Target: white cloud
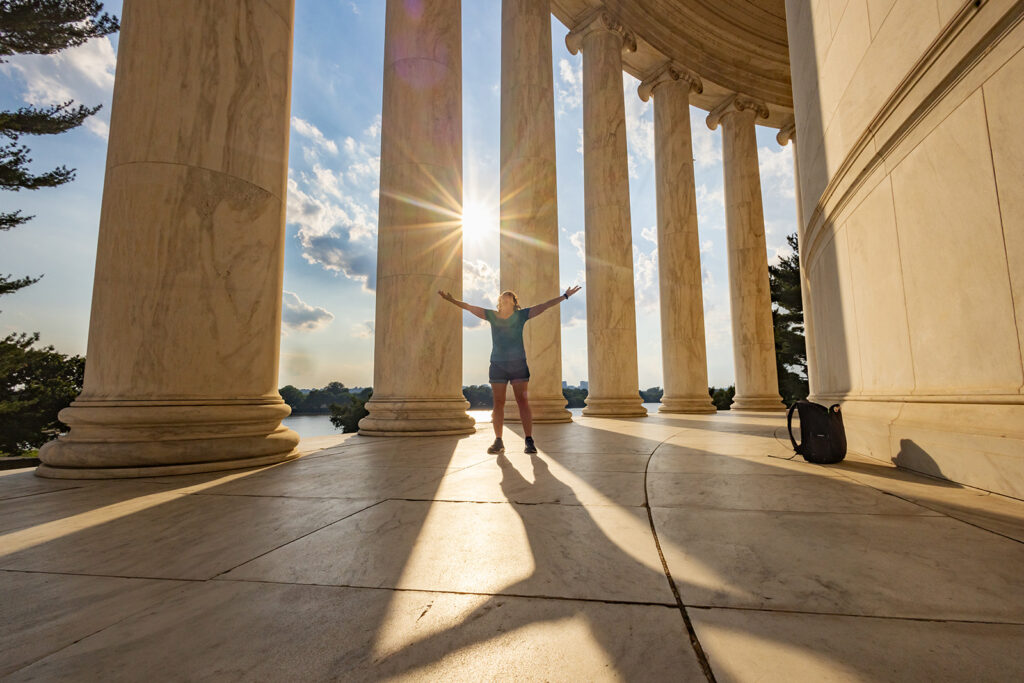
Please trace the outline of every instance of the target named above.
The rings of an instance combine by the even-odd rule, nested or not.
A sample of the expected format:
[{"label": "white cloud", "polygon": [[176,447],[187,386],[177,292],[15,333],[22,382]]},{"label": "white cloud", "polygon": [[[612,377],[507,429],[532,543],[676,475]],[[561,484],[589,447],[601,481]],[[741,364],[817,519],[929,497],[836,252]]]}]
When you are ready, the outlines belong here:
[{"label": "white cloud", "polygon": [[[7,62],[0,65],[0,71],[18,76],[23,82],[24,90],[20,96],[27,104],[42,106],[73,100],[78,104],[89,106],[109,103],[112,94],[116,62],[116,56],[111,41],[105,36],[52,55],[17,55],[9,57]],[[85,128],[105,140],[108,136],[109,106],[105,106],[99,113],[85,120]]]},{"label": "white cloud", "polygon": [[585,279],[585,271],[581,269],[577,274],[576,280],[570,281],[563,281],[559,292],[563,292],[571,286],[581,285],[585,288],[560,305],[560,315],[563,328],[586,327],[586,302]]},{"label": "white cloud", "polygon": [[[463,300],[474,304],[486,307],[493,307],[499,291],[499,272],[498,268],[481,259],[465,259],[463,263]],[[473,329],[481,326],[484,322],[471,314],[465,313],[463,325],[465,329]]]},{"label": "white cloud", "polygon": [[[713,273],[709,268],[702,268],[702,286],[705,290],[713,288],[715,287],[716,283]],[[705,291],[705,298],[709,297],[708,296],[707,292]]]},{"label": "white cloud", "polygon": [[581,230],[569,234],[569,242],[575,247],[578,257],[585,263],[586,259],[585,248],[585,233]]},{"label": "white cloud", "polygon": [[375,331],[375,322],[372,320],[352,324],[352,329],[351,336],[355,338],[368,339],[373,338]]},{"label": "white cloud", "polygon": [[705,341],[708,354],[711,358],[715,352],[723,352],[728,355],[731,351],[732,343],[731,317],[728,299],[724,298],[720,303],[714,303],[705,295],[704,317],[705,325]]},{"label": "white cloud", "polygon": [[378,113],[369,126],[363,131],[363,135],[368,138],[374,139],[380,137],[382,116]]},{"label": "white cloud", "polygon": [[650,165],[654,159],[654,130],[653,113],[650,101],[645,102],[638,97],[637,92],[639,81],[627,73],[623,73],[623,83],[628,153],[628,164],[630,176],[635,178],[639,176],[639,168],[640,164]]},{"label": "white cloud", "polygon": [[329,324],[336,317],[324,308],[312,306],[302,301],[298,295],[292,292],[284,291],[283,296],[282,324],[289,329],[300,331],[313,331]]},{"label": "white cloud", "polygon": [[693,150],[695,162],[698,168],[706,168],[721,165],[722,161],[721,140],[720,133],[710,130],[706,124],[706,113],[698,109],[691,107],[691,131]]},{"label": "white cloud", "polygon": [[378,113],[373,122],[362,132],[362,141],[357,141],[351,137],[347,137],[345,141],[345,149],[350,161],[346,174],[349,181],[354,183],[367,182],[379,183],[380,167],[380,140],[381,118]]},{"label": "white cloud", "polygon": [[764,191],[771,195],[777,195],[788,198],[795,198],[793,163],[793,155],[790,147],[781,147],[774,149],[767,147],[763,147],[758,150],[759,168],[761,181]]},{"label": "white cloud", "polygon": [[582,105],[582,59],[580,55],[571,60],[566,58],[559,59],[559,79],[557,91],[557,109],[559,116]]},{"label": "white cloud", "polygon": [[472,260],[466,259],[463,264],[463,293],[466,301],[472,296],[477,297],[489,302],[496,298],[499,292],[499,270],[487,262],[480,259]]},{"label": "white cloud", "polygon": [[700,245],[700,253],[709,253],[714,246],[713,240],[703,240]]},{"label": "white cloud", "polygon": [[[377,216],[376,208],[379,195],[379,144],[380,122],[377,116],[358,139],[347,136],[343,145],[346,161],[335,167],[324,165],[314,149],[306,148],[304,158],[312,167],[309,172],[289,170],[287,222],[298,227],[296,235],[302,247],[302,256],[307,262],[344,275],[350,279],[362,282],[365,289],[372,291],[375,287]],[[316,127],[296,117],[292,124],[310,139],[316,141],[323,136]],[[322,144],[317,149],[330,149]]]},{"label": "white cloud", "polygon": [[657,265],[658,261],[658,251],[656,247],[646,254],[635,245],[633,247],[634,265],[634,277],[635,297],[637,309],[649,313],[657,311],[659,306],[658,275]]},{"label": "white cloud", "polygon": [[657,245],[657,231],[656,226],[650,226],[652,227],[641,229],[641,236],[648,241],[652,242],[653,244]]},{"label": "white cloud", "polygon": [[768,261],[770,265],[777,265],[782,258],[791,254],[792,250],[789,246],[785,236],[796,231],[796,225],[795,221],[765,220],[766,245],[768,256]]},{"label": "white cloud", "polygon": [[298,117],[292,115],[291,122],[291,126],[299,135],[308,139],[313,142],[316,146],[334,155],[338,154],[338,149],[337,145],[334,141],[329,139],[314,125]]},{"label": "white cloud", "polygon": [[354,1],[349,1],[349,5],[354,15],[359,15],[362,13],[361,12],[358,6]]},{"label": "white cloud", "polygon": [[725,230],[725,206],[724,189],[720,185],[711,189],[704,182],[695,187],[699,220],[703,230],[708,229]]},{"label": "white cloud", "polygon": [[[375,289],[376,257],[376,246],[373,240],[360,239],[361,235],[374,230],[373,226],[357,224],[341,205],[323,196],[317,196],[303,192],[294,178],[288,178],[288,222],[298,226],[297,236],[303,248],[303,257],[308,263],[320,265],[323,269],[342,273],[348,278],[362,282],[367,290]],[[369,215],[368,210],[363,209],[364,214]],[[355,200],[348,199],[353,205]]]}]

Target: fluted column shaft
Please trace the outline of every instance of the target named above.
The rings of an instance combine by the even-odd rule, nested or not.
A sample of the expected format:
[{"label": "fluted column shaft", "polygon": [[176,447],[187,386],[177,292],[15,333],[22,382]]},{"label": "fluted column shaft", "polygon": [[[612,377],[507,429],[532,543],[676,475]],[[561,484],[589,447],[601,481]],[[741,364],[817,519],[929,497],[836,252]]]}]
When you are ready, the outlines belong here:
[{"label": "fluted column shaft", "polygon": [[[559,293],[558,230],[552,54],[549,0],[502,0],[501,114],[501,201],[500,274],[502,290],[514,290],[523,305],[537,304],[553,298]],[[529,392],[534,422],[571,422],[562,390],[560,315],[556,308],[532,320],[524,329],[524,340],[531,372]],[[518,409],[515,400],[506,400],[506,419],[519,420]]]},{"label": "fluted column shaft", "polygon": [[709,125],[713,128],[717,118],[722,124],[724,183],[733,347],[736,378],[736,393],[732,408],[739,410],[775,411],[784,409],[778,389],[778,384],[763,212],[755,130],[756,116],[766,111],[758,104],[737,99],[709,114]]},{"label": "fluted column shaft", "polygon": [[702,87],[698,78],[667,67],[640,85],[640,97],[654,95],[654,119],[658,254],[664,391],[659,412],[676,413],[712,413],[716,411],[708,392],[702,285],[692,141],[690,125],[689,93]]},{"label": "fluted column shaft", "polygon": [[42,448],[40,476],[97,478],[189,473],[277,462],[294,456],[298,435],[279,424],[290,412],[277,393],[291,69],[292,5],[258,0],[180,0],[174,3],[125,0],[113,101],[83,393],[60,416],[71,428],[70,434]]},{"label": "fluted column shaft", "polygon": [[605,12],[596,12],[568,35],[567,44],[570,51],[583,51],[583,119],[586,283],[589,393],[583,413],[589,416],[645,416],[646,412],[639,397],[633,267],[628,175],[628,165],[621,55],[624,47],[635,48],[635,40]]},{"label": "fluted column shaft", "polygon": [[460,0],[388,0],[386,8],[380,179],[374,374],[374,395],[367,405],[369,415],[360,422],[361,435],[406,435],[471,433],[474,429],[461,389],[462,351],[461,311],[436,295],[440,289],[462,297],[462,186],[461,15]]}]

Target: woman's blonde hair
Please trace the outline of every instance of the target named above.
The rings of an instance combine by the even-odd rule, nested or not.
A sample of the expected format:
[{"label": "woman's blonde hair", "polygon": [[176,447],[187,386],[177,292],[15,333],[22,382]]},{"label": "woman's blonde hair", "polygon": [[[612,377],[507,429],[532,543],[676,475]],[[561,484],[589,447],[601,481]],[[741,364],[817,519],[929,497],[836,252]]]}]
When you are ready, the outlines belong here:
[{"label": "woman's blonde hair", "polygon": [[504,290],[499,296],[499,303],[501,298],[507,295],[511,296],[513,302],[514,310],[517,311],[522,309],[519,303],[516,295],[513,291],[509,290]]}]

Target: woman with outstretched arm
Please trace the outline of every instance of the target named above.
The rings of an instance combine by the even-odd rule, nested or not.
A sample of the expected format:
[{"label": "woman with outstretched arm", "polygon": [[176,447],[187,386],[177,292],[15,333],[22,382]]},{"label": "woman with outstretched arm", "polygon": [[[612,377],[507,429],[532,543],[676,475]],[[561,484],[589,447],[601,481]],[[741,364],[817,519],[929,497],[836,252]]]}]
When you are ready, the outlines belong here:
[{"label": "woman with outstretched arm", "polygon": [[532,454],[537,452],[532,435],[532,418],[527,392],[530,375],[523,340],[523,329],[527,321],[556,306],[580,290],[579,286],[567,288],[564,294],[543,303],[531,307],[521,308],[515,293],[511,291],[505,291],[500,294],[496,310],[475,306],[455,299],[449,292],[439,291],[439,295],[446,300],[488,322],[492,333],[492,352],[490,357],[489,380],[492,388],[494,403],[492,422],[496,439],[487,452],[494,455],[504,453],[504,446],[502,441],[503,417],[506,394],[506,384],[511,383],[525,434],[525,452]]}]

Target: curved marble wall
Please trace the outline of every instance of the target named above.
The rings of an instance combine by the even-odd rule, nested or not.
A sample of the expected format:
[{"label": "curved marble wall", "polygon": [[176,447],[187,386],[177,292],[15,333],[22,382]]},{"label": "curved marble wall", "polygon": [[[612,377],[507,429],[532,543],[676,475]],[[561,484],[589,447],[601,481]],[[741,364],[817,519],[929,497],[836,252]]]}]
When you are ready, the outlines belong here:
[{"label": "curved marble wall", "polygon": [[941,477],[1018,497],[1024,497],[1024,140],[1019,118],[1024,105],[1024,4],[1010,0],[849,0],[842,2],[787,0],[802,210],[801,242],[814,334],[812,399],[843,402],[851,450]]}]

